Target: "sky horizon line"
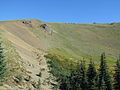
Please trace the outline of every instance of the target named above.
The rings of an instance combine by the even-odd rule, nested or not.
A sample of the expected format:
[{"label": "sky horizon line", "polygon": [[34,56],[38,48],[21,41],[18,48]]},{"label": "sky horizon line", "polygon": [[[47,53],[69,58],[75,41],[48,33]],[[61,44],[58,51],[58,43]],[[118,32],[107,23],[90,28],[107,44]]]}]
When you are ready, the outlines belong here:
[{"label": "sky horizon line", "polygon": [[96,21],[92,22],[75,22],[75,20],[70,22],[71,21],[66,22],[68,21],[64,22],[66,21],[61,22],[63,21],[59,22],[61,21],[52,21],[51,19],[51,22],[46,20],[44,20],[37,18],[17,18],[19,19],[15,18],[17,19],[6,19],[0,20],[1,21],[7,21],[18,20],[31,19],[31,20],[34,19],[39,20],[44,22],[53,23],[120,23],[120,21],[116,21],[104,22],[94,22]]}]

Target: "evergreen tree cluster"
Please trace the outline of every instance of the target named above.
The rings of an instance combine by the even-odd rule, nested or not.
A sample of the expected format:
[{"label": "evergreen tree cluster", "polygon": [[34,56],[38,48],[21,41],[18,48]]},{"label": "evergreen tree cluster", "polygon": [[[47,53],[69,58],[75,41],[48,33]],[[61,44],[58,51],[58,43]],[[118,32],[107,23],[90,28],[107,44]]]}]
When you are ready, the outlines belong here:
[{"label": "evergreen tree cluster", "polygon": [[[59,77],[59,73],[57,76],[59,79],[59,85],[60,83],[59,89],[62,90],[120,90],[120,56],[116,63],[114,71],[114,75],[110,73],[110,72],[107,65],[106,60],[106,58],[105,53],[102,53],[101,55],[99,67],[96,69],[94,62],[91,60],[93,59],[91,59],[87,68],[85,67],[87,66],[84,60],[80,62],[77,66],[77,69],[75,69],[71,68],[67,74],[68,75],[60,75],[61,76],[63,76],[59,78]],[[59,72],[60,70],[64,70],[61,68],[60,68],[56,71]],[[56,68],[55,66],[54,70]]]}]

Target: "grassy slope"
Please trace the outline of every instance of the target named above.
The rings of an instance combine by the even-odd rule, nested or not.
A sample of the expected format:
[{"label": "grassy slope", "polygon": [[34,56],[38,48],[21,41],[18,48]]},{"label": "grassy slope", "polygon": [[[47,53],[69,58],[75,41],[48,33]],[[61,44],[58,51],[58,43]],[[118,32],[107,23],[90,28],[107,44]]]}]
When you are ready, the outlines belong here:
[{"label": "grassy slope", "polygon": [[[41,24],[46,23],[38,20],[29,20],[33,22],[32,23],[33,27],[29,27],[28,25],[24,25],[20,22],[23,20],[19,20],[11,21],[1,22],[1,24],[3,23],[5,29],[20,38],[24,41],[30,45],[34,46],[36,48],[44,49],[46,48],[50,50],[51,52],[66,56],[67,57],[73,57],[78,58],[92,56],[95,58],[99,56],[102,52],[106,52],[108,56],[116,57],[118,54],[120,50],[120,24],[118,23],[112,24],[114,25],[106,24],[75,24],[57,23],[47,23],[49,26],[52,31],[53,29],[53,33],[52,36],[44,32],[40,26]],[[40,39],[37,42],[36,39],[35,35],[36,36]],[[33,32],[35,36],[32,37]],[[28,34],[28,33],[32,33],[32,34]],[[9,27],[9,31],[8,29]]]},{"label": "grassy slope", "polygon": [[48,23],[51,28],[54,32],[52,36],[47,35],[42,32],[39,30],[33,31],[41,40],[42,38],[44,42],[45,40],[49,45],[49,49],[53,52],[61,54],[67,56],[71,56],[79,58],[81,58],[81,56],[87,57],[89,56],[98,57],[102,52],[106,52],[108,56],[111,56],[116,57],[118,54],[120,50],[120,25],[119,23],[113,24],[115,25],[105,24],[74,24],[56,23]]},{"label": "grassy slope", "polygon": [[[12,43],[2,34],[5,33],[1,28],[0,31],[0,41],[2,41],[2,46],[4,49],[4,53],[7,64],[7,78],[4,79],[6,79],[5,82],[7,85],[11,85],[12,83],[13,88],[16,84],[14,82],[13,77],[21,75],[24,75],[25,71],[25,69],[22,64],[21,62],[21,58],[19,54],[16,50],[14,46],[13,47]],[[5,89],[7,89],[1,86],[0,87],[1,90]]]}]

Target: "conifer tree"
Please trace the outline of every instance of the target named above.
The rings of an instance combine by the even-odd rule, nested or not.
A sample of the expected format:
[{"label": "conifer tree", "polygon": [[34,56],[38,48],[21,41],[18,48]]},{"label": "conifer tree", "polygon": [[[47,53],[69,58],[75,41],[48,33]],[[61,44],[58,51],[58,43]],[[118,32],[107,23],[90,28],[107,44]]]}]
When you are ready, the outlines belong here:
[{"label": "conifer tree", "polygon": [[116,90],[120,90],[120,55],[119,58],[116,63],[116,65],[114,77],[114,89]]},{"label": "conifer tree", "polygon": [[88,86],[88,90],[96,90],[96,78],[97,74],[96,69],[94,65],[94,63],[91,59],[90,62],[87,72],[87,78]]},{"label": "conifer tree", "polygon": [[105,53],[102,53],[101,55],[101,59],[99,72],[98,81],[98,90],[112,90],[112,87],[110,75],[109,76],[108,69],[106,64],[106,60]]},{"label": "conifer tree", "polygon": [[0,43],[0,81],[4,81],[3,80],[6,74],[7,69],[6,66],[5,58],[3,57],[5,57],[3,53],[3,49],[1,45],[1,41]]},{"label": "conifer tree", "polygon": [[71,87],[70,83],[69,76],[63,76],[63,78],[61,78],[60,85],[60,89],[63,90],[71,90],[70,87]]},{"label": "conifer tree", "polygon": [[77,77],[78,80],[77,82],[78,84],[78,88],[80,88],[77,90],[81,90],[80,89],[83,90],[88,90],[87,85],[86,71],[85,65],[85,61],[81,61],[81,62],[78,68],[77,75],[78,79]]},{"label": "conifer tree", "polygon": [[[70,70],[70,74],[69,78],[70,84],[70,90],[78,90],[79,88],[79,83],[78,85],[79,81],[78,77],[79,79],[78,75],[77,71],[78,73],[78,69],[73,69],[71,66]],[[81,90],[81,89],[80,88],[80,90]]]},{"label": "conifer tree", "polygon": [[5,57],[3,53],[3,49],[1,45],[1,41],[0,44],[0,81],[1,83],[4,79],[4,78],[6,75],[7,68],[6,67]]},{"label": "conifer tree", "polygon": [[81,90],[81,88],[79,86],[79,76],[76,70],[71,69],[69,78],[70,82],[70,90]]}]

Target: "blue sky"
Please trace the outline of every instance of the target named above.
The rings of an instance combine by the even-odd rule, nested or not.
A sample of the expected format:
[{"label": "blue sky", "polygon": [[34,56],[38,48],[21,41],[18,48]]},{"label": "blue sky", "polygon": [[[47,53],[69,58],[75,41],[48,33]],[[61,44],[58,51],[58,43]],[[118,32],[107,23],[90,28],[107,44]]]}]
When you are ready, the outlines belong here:
[{"label": "blue sky", "polygon": [[37,19],[42,20],[48,22],[58,22],[75,23],[94,23],[92,22],[101,23],[107,23],[116,22],[120,22],[120,0],[0,0],[0,21],[6,20],[23,19]]}]

